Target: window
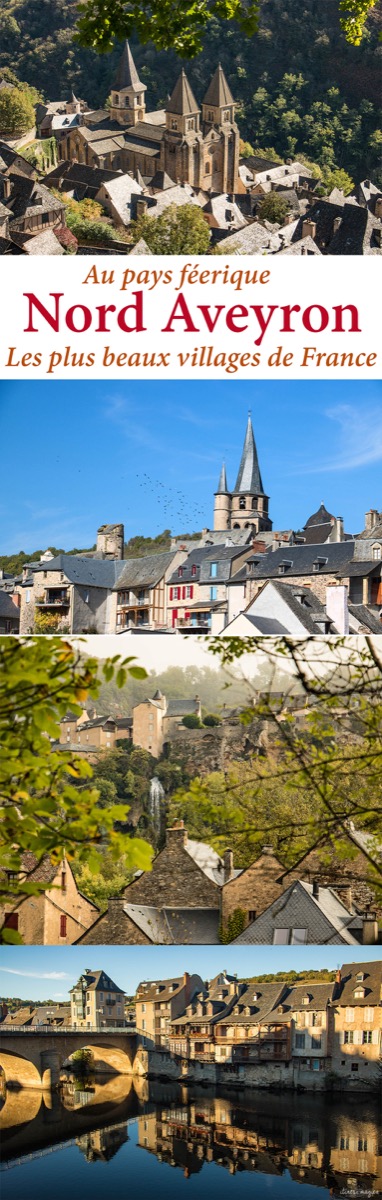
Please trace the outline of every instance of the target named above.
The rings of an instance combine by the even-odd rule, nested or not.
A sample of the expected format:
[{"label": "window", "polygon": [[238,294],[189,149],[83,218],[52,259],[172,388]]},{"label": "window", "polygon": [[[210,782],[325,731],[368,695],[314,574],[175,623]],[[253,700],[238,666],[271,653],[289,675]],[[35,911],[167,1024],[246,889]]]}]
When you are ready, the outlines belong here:
[{"label": "window", "polygon": [[372,548],[372,556],[373,560],[380,560],[382,552],[381,547],[380,545],[374,545]]},{"label": "window", "polygon": [[246,506],[246,498],[244,497],[240,497],[239,503],[239,507],[241,510],[245,510]]},{"label": "window", "polygon": [[349,1137],[347,1136],[341,1136],[340,1141],[340,1150],[348,1150],[349,1148]]},{"label": "window", "polygon": [[295,1042],[296,1049],[305,1049],[305,1034],[303,1033],[296,1033]]},{"label": "window", "polygon": [[368,1147],[368,1143],[367,1138],[362,1138],[361,1136],[358,1140],[358,1151],[367,1151]]},{"label": "window", "polygon": [[311,1037],[311,1048],[317,1050],[321,1049],[321,1036],[317,1035]]},{"label": "window", "polygon": [[215,586],[211,586],[210,589],[210,600],[214,602],[217,598],[217,587]]},{"label": "window", "polygon": [[[256,918],[256,910],[248,910],[248,915],[249,921],[254,921]],[[255,996],[254,999],[256,998]]]},{"label": "window", "polygon": [[208,161],[206,161],[205,166],[205,172],[206,174],[210,174],[211,172],[211,163]]},{"label": "window", "polygon": [[66,872],[64,871],[62,871],[61,876],[61,889],[64,890],[66,889]]},{"label": "window", "polygon": [[142,1003],[141,1009],[142,1013],[145,1013],[146,1011],[146,1007],[145,1003]]},{"label": "window", "polygon": [[193,598],[193,586],[191,585],[187,585],[186,588],[186,598],[191,599]]},{"label": "window", "polygon": [[354,1034],[353,1030],[345,1030],[344,1035],[344,1044],[353,1044],[354,1040]]},{"label": "window", "polygon": [[189,131],[194,129],[195,125],[195,123],[194,118],[190,118],[187,122],[187,130]]},{"label": "window", "polygon": [[194,578],[196,575],[196,571],[197,569],[195,564],[193,564],[191,570],[191,574]]},{"label": "window", "polygon": [[357,987],[354,992],[354,994],[355,998],[359,998],[360,999],[364,998],[365,994],[365,989],[362,987]]},{"label": "window", "polygon": [[19,917],[18,913],[14,912],[10,912],[5,914],[4,919],[4,926],[5,928],[13,930],[17,932],[19,927]]},{"label": "window", "polygon": [[356,1063],[352,1063],[351,1066],[351,1071],[354,1072],[358,1072],[359,1068],[358,1064]]},{"label": "window", "polygon": [[289,944],[289,929],[279,928],[275,928],[273,935],[273,944],[278,944],[282,945],[285,944]]},{"label": "window", "polygon": [[217,562],[212,562],[210,565],[210,577],[212,578],[216,578],[217,576]]},{"label": "window", "polygon": [[177,130],[178,126],[177,125],[177,121],[173,119],[171,122],[171,129],[173,130]]},{"label": "window", "polygon": [[305,944],[307,940],[307,929],[301,928],[293,928],[290,941],[291,944],[298,945]]},{"label": "window", "polygon": [[[352,1008],[347,1008],[345,1013],[346,1023],[350,1023],[354,1022],[354,1009]],[[365,1018],[366,1020],[366,1015]]]},{"label": "window", "polygon": [[144,1032],[146,1028],[146,1024],[145,1019],[144,1020],[143,1018],[141,1027]]},{"label": "window", "polygon": [[26,602],[27,604],[30,603],[31,594],[30,589],[27,589],[26,592]]},{"label": "window", "polygon": [[223,122],[226,122],[230,120],[230,110],[225,110],[223,113]]},{"label": "window", "polygon": [[371,1030],[367,1030],[369,1031],[363,1031],[362,1038],[362,1044],[372,1044],[373,1039]]},{"label": "window", "polygon": [[65,915],[61,915],[60,918],[60,937],[66,937],[67,931],[67,918]]},{"label": "window", "polygon": [[209,110],[207,114],[207,120],[213,123],[214,117],[213,111]]},{"label": "window", "polygon": [[182,578],[183,574],[183,568],[181,565],[178,569],[178,577],[181,578]]},{"label": "window", "polygon": [[364,1019],[365,1023],[369,1023],[373,1022],[374,1018],[374,1008],[372,1008],[366,1007],[364,1011]]}]

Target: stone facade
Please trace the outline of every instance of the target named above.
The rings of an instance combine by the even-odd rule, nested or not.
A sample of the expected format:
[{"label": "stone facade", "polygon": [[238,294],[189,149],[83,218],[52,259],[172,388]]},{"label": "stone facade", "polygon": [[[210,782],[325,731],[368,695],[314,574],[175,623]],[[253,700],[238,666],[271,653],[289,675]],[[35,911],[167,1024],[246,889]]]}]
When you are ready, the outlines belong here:
[{"label": "stone facade", "polygon": [[0,920],[20,933],[25,944],[30,945],[71,945],[93,923],[99,913],[97,907],[79,892],[69,863],[64,858],[56,869],[46,860],[30,874],[30,882],[46,880],[50,885],[41,894],[24,899],[18,903],[12,904],[12,899],[0,909]]},{"label": "stone facade", "polygon": [[71,1023],[73,1028],[82,1029],[116,1027],[125,1025],[124,1007],[125,994],[104,971],[93,971],[87,969],[70,992],[71,1002]]}]

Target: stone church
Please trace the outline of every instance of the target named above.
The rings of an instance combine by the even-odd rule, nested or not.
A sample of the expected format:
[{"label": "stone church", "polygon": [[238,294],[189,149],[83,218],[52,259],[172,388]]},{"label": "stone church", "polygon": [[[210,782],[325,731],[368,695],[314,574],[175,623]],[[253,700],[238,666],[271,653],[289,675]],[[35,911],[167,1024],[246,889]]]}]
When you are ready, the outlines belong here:
[{"label": "stone church", "polygon": [[129,45],[126,40],[111,94],[111,109],[78,113],[76,127],[70,127],[60,140],[60,158],[132,173],[139,183],[160,179],[167,175],[174,184],[187,184],[208,192],[235,193],[238,189],[239,155],[239,132],[235,119],[235,103],[221,66],[217,67],[200,106],[195,99],[184,69],[180,75],[164,110],[146,111],[146,85],[140,81]]},{"label": "stone church", "polygon": [[215,494],[214,513],[214,531],[248,528],[256,532],[272,530],[272,523],[268,514],[269,497],[265,494],[259,466],[257,451],[250,413],[249,415],[241,460],[234,490],[229,492],[227,481],[225,464],[223,463],[217,490]]}]

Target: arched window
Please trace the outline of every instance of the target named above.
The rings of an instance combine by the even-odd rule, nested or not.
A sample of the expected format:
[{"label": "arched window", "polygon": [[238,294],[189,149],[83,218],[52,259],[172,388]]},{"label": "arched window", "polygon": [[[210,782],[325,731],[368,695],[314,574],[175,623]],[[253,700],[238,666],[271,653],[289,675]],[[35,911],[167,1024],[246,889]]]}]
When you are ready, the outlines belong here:
[{"label": "arched window", "polygon": [[244,497],[240,497],[239,503],[239,507],[242,511],[243,510],[246,508],[246,498]]},{"label": "arched window", "polygon": [[256,509],[257,507],[257,497],[253,497],[252,500],[252,506],[251,504],[252,509]]},{"label": "arched window", "polygon": [[211,172],[211,165],[210,161],[206,161],[205,166],[205,172],[206,174],[210,174]]}]

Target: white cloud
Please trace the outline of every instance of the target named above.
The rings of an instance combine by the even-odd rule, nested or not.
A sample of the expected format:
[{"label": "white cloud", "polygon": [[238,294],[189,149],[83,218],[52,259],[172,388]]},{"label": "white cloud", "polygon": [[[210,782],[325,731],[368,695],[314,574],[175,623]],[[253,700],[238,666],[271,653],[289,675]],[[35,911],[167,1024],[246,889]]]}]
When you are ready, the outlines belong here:
[{"label": "white cloud", "polygon": [[23,971],[15,969],[2,967],[1,970],[5,973],[28,978],[41,979],[54,979],[58,980],[69,979],[72,977],[65,972],[43,972]]},{"label": "white cloud", "polygon": [[333,456],[317,465],[309,464],[309,473],[316,472],[350,470],[377,462],[382,460],[382,408],[361,406],[357,409],[347,404],[339,404],[326,411],[326,416],[338,426],[338,440]]}]

